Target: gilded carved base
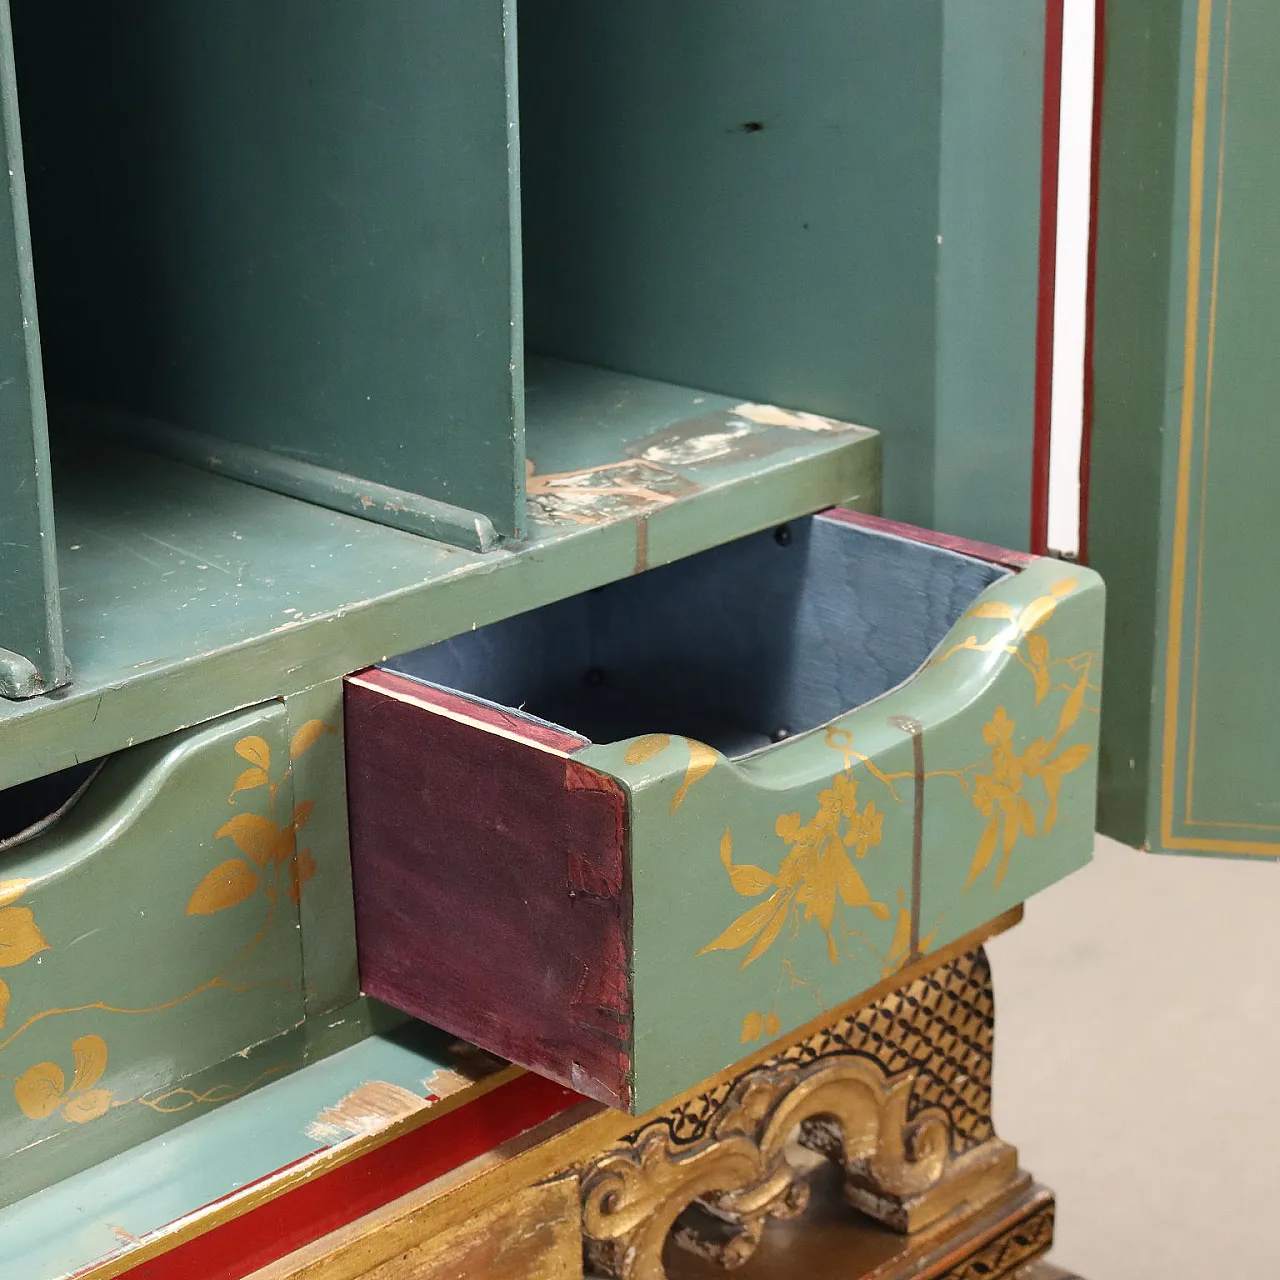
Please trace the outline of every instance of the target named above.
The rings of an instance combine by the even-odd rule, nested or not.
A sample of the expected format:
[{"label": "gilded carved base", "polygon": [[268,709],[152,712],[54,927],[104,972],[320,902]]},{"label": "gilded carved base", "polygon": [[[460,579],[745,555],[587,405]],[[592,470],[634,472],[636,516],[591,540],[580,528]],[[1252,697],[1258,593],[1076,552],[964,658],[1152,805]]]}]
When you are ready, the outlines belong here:
[{"label": "gilded carved base", "polygon": [[733,1268],[753,1256],[770,1219],[792,1218],[805,1210],[811,1184],[788,1152],[797,1142],[840,1168],[845,1201],[897,1232],[917,1233],[948,1215],[969,1216],[1026,1180],[1017,1170],[1015,1151],[996,1137],[990,1116],[994,1006],[987,958],[980,948],[942,966],[870,1006],[856,1011],[746,1072],[680,1104],[592,1162],[581,1174],[583,1219],[588,1262],[595,1273],[621,1280],[665,1280],[661,1254],[670,1234],[681,1247]]}]

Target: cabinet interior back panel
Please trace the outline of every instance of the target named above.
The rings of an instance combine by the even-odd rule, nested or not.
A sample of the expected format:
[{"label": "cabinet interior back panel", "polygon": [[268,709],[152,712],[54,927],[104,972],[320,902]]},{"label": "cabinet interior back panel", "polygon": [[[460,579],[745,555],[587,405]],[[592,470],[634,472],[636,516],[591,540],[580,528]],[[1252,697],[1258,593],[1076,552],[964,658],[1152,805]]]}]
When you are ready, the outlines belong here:
[{"label": "cabinet interior back panel", "polygon": [[529,349],[691,386],[899,430],[886,441],[896,450],[916,451],[927,474],[933,413],[942,59],[942,6],[897,0],[812,0],[790,5],[761,0],[523,0],[520,11],[526,319]]},{"label": "cabinet interior back panel", "polygon": [[518,253],[513,239],[515,147],[511,0],[425,3],[420,0],[135,0],[123,5],[74,0],[14,0],[15,37],[48,379],[54,395],[157,419],[485,513],[503,533],[513,531],[524,478],[519,380]]}]

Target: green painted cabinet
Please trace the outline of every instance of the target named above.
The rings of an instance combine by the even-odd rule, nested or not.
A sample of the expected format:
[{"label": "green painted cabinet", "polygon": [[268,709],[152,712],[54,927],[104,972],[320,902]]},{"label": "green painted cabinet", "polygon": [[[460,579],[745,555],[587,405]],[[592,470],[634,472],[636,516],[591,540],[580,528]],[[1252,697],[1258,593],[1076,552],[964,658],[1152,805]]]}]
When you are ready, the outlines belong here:
[{"label": "green painted cabinet", "polygon": [[[583,738],[565,778],[594,778],[632,819],[633,1058],[595,1095],[647,1105],[991,919],[1088,858],[1102,588],[1089,573],[917,530],[814,515],[838,504],[1020,549],[1030,545],[1036,415],[1043,408],[1042,137],[1052,130],[1054,0],[836,0],[591,4],[479,2],[0,0],[0,92],[10,190],[0,224],[0,1199],[12,1199],[294,1071],[402,1017],[377,1003],[353,860],[360,806],[344,680],[394,658],[633,597],[650,625],[613,628],[648,690],[668,689],[663,713]],[[750,749],[702,726],[785,687],[802,621],[819,637],[816,710],[756,717]],[[717,702],[703,697],[752,636],[769,652]],[[762,586],[744,551],[779,559],[770,616]],[[598,890],[593,845],[570,868],[584,901]],[[618,966],[588,968],[578,994],[608,987]],[[817,554],[809,530],[836,528],[840,550]],[[441,717],[422,757],[449,760]],[[495,1035],[489,1041],[535,1067],[548,1062]],[[590,1062],[556,1067],[585,1090]],[[544,633],[541,651],[569,657],[567,639]]]},{"label": "green painted cabinet", "polygon": [[1112,671],[1102,721],[1100,820],[1103,830],[1132,843],[1172,852],[1280,857],[1280,794],[1275,726],[1280,720],[1280,684],[1273,676],[1280,598],[1271,561],[1280,536],[1280,433],[1274,428],[1280,383],[1273,347],[1280,328],[1280,253],[1275,214],[1280,195],[1275,122],[1280,109],[1280,10],[1263,0],[1190,0],[1173,5],[1145,2],[1110,6],[1107,14],[1096,289],[1094,418],[1088,540],[1090,560],[1110,585],[1107,657]]},{"label": "green painted cabinet", "polygon": [[0,100],[6,180],[0,206],[0,697],[28,697],[63,685],[68,677],[60,619],[50,466],[20,130],[8,10],[0,5]]}]

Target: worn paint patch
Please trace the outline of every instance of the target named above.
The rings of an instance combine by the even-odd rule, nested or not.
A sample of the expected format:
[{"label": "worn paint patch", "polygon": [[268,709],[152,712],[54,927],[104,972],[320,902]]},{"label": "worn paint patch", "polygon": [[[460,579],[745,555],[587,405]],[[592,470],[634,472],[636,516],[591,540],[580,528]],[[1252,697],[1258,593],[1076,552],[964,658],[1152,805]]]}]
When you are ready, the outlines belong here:
[{"label": "worn paint patch", "polygon": [[657,442],[649,444],[639,455],[644,460],[662,465],[680,467],[697,465],[733,455],[736,442],[752,434],[752,427],[747,421],[721,420],[719,430],[702,430],[692,433],[688,430],[690,424],[668,430]]},{"label": "worn paint patch", "polygon": [[745,403],[736,407],[735,414],[759,425],[783,427],[814,432],[839,431],[849,430],[852,424],[808,412],[789,410],[766,404]]},{"label": "worn paint patch", "polygon": [[538,475],[531,459],[526,466],[526,488],[530,509],[534,518],[547,523],[595,525],[648,512],[667,505],[698,491],[698,484],[663,467],[641,459],[620,461],[575,471]]},{"label": "worn paint patch", "polygon": [[746,403],[727,413],[721,412],[675,424],[628,444],[625,451],[628,455],[650,464],[672,468],[684,468],[744,463],[797,447],[801,439],[796,433],[844,433],[862,431],[860,427],[813,414],[782,409],[775,406]]},{"label": "worn paint patch", "polygon": [[418,1095],[398,1085],[380,1081],[371,1081],[363,1084],[348,1094],[336,1104],[321,1111],[304,1131],[308,1137],[329,1147],[350,1138],[379,1132],[395,1122],[429,1108],[441,1095],[431,1098]]}]

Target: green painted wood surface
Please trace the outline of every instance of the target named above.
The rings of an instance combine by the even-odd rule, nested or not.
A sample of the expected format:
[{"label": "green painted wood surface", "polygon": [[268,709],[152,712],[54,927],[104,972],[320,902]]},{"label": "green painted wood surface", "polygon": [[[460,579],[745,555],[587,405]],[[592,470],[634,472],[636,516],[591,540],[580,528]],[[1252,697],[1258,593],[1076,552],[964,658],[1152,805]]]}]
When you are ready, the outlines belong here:
[{"label": "green painted wood surface", "polygon": [[[1274,491],[1280,472],[1280,443],[1272,424],[1280,383],[1270,345],[1280,319],[1280,253],[1274,236],[1274,209],[1280,196],[1274,124],[1280,101],[1273,56],[1280,33],[1280,12],[1262,0],[1187,0],[1179,14],[1164,7],[1121,18],[1110,26],[1104,136],[1128,103],[1134,110],[1104,148],[1097,347],[1100,351],[1091,555],[1113,582],[1113,597],[1133,586],[1118,623],[1156,637],[1151,653],[1131,637],[1118,650],[1131,691],[1107,711],[1103,822],[1119,835],[1172,852],[1280,857],[1280,796],[1276,784],[1275,724],[1280,717],[1280,685],[1271,672],[1280,615],[1280,592],[1256,564],[1280,533]],[[1155,259],[1164,276],[1153,280],[1139,267],[1107,285],[1107,269],[1127,248]],[[1157,462],[1159,467],[1131,497],[1121,487],[1124,473]],[[1123,372],[1150,359],[1129,393],[1122,387]],[[1118,87],[1136,67],[1135,103]],[[1150,192],[1125,161],[1135,149]],[[1130,336],[1139,319],[1148,323],[1144,334]],[[1106,473],[1118,457],[1122,477]]]},{"label": "green painted wood surface", "polygon": [[0,697],[26,697],[64,684],[69,676],[62,641],[44,394],[21,142],[8,5],[0,2],[0,115],[2,119],[6,181],[0,205]]},{"label": "green painted wood surface", "polygon": [[298,904],[290,885],[296,842],[290,823],[306,824],[308,801],[291,778],[286,709],[277,701],[120,754],[107,763],[70,810],[45,831],[0,853],[0,967],[0,1120],[1,1200],[12,1201],[173,1125],[193,1111],[244,1089],[257,1074],[272,1075],[282,1067],[236,1056],[301,1024],[304,1010]]},{"label": "green painted wood surface", "polygon": [[[71,0],[17,0],[14,12],[50,394],[190,429],[229,441],[223,465],[249,468],[236,446],[253,446],[279,456],[271,476],[316,501],[341,500],[352,476],[481,514],[503,533],[514,533],[523,514],[518,241],[518,143],[514,111],[514,0],[447,5],[405,0],[280,0],[265,7],[250,0],[143,1],[121,8]],[[368,509],[369,518],[417,518],[436,537],[452,518],[427,506],[421,512]]]},{"label": "green painted wood surface", "polygon": [[284,699],[290,742],[311,744],[305,752],[291,754],[290,767],[294,792],[315,802],[309,812],[305,838],[299,842],[302,875],[306,877],[299,906],[299,923],[303,957],[304,997],[307,1014],[311,1017],[352,1002],[360,995],[355,950],[354,908],[349,852],[341,680],[335,679]]},{"label": "green painted wood surface", "polygon": [[371,1080],[422,1096],[435,1072],[454,1070],[459,1065],[448,1051],[450,1038],[421,1024],[374,1036],[187,1123],[179,1129],[134,1148],[0,1211],[0,1232],[5,1242],[5,1280],[53,1280],[127,1251],[131,1242],[182,1218],[226,1194],[229,1188],[247,1185],[288,1164],[334,1144],[346,1135],[313,1136],[307,1132],[319,1114]]},{"label": "green painted wood surface", "polygon": [[1022,0],[824,0],[796,6],[722,0],[702,4],[527,0],[520,8],[526,321],[530,349],[864,422],[884,432],[886,514],[1015,547],[1029,541],[1045,7]]},{"label": "green painted wood surface", "polygon": [[311,688],[394,654],[631,574],[640,560],[653,566],[835,503],[874,509],[878,501],[879,439],[874,432],[804,418],[799,426],[767,425],[742,417],[737,400],[586,371],[585,384],[561,367],[536,370],[530,387],[546,385],[546,413],[531,394],[531,455],[538,469],[531,498],[531,536],[525,543],[479,556],[157,458],[83,445],[59,455],[60,544],[68,645],[78,679],[60,698],[0,705],[0,787],[15,784],[253,703]]},{"label": "green painted wood surface", "polygon": [[1096,573],[1042,559],[987,588],[916,675],[892,691],[824,727],[734,761],[683,738],[647,738],[585,748],[573,757],[619,780],[629,792],[633,896],[634,1102],[641,1112],[878,983],[918,957],[957,939],[1083,865],[1092,857],[1104,591]]},{"label": "green painted wood surface", "polygon": [[1092,449],[1088,519],[1088,558],[1110,587],[1104,644],[1111,669],[1122,676],[1109,684],[1103,707],[1099,775],[1099,829],[1135,846],[1147,841],[1147,798],[1160,757],[1158,744],[1152,754],[1152,701],[1156,678],[1156,627],[1162,474],[1161,438],[1170,381],[1181,374],[1166,364],[1172,310],[1170,262],[1174,250],[1172,208],[1179,81],[1180,14],[1177,6],[1158,0],[1109,6],[1105,26],[1106,75],[1104,85],[1098,203]]}]

